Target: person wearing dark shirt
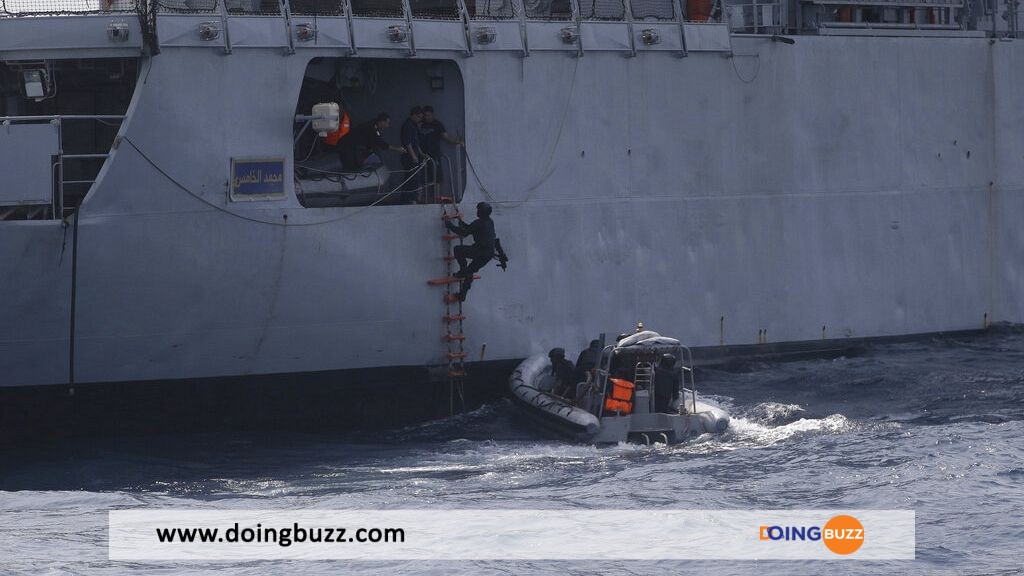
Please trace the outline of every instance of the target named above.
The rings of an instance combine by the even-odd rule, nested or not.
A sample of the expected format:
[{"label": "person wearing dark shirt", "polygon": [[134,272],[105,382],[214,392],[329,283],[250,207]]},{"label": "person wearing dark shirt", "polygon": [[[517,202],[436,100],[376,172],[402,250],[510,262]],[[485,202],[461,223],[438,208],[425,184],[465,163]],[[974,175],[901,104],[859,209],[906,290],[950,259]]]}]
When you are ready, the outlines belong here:
[{"label": "person wearing dark shirt", "polygon": [[565,350],[561,348],[554,348],[549,353],[552,369],[552,375],[554,376],[553,391],[555,395],[570,398],[574,398],[575,388],[574,368],[572,363],[565,359]]},{"label": "person wearing dark shirt", "polygon": [[673,398],[677,397],[680,391],[680,387],[679,370],[675,367],[676,359],[673,355],[665,353],[661,358],[658,365],[655,370],[654,386],[655,388],[655,411],[661,413],[668,413]]},{"label": "person wearing dark shirt", "polygon": [[588,381],[587,375],[596,367],[600,352],[600,341],[595,339],[590,342],[589,347],[580,352],[575,365],[575,378],[577,382]]},{"label": "person wearing dark shirt", "polygon": [[433,160],[427,180],[439,184],[443,183],[443,177],[441,151],[441,140],[453,145],[461,145],[463,141],[450,135],[447,131],[443,123],[434,116],[433,106],[427,105],[422,107],[423,119],[419,129],[420,133],[420,145],[424,154]]},{"label": "person wearing dark shirt", "polygon": [[473,281],[473,275],[482,268],[494,257],[496,236],[493,222],[490,217],[492,210],[491,206],[485,202],[480,202],[477,206],[477,219],[468,225],[460,219],[457,225],[448,220],[444,225],[453,233],[461,237],[472,236],[475,244],[469,246],[461,245],[453,247],[453,255],[460,266],[454,276],[461,279],[461,289],[455,296],[464,301]]},{"label": "person wearing dark shirt", "polygon": [[[417,190],[425,180],[422,172],[413,173],[423,160],[423,153],[420,142],[419,127],[423,117],[422,107],[414,106],[410,111],[409,116],[402,125],[400,134],[401,144],[406,153],[402,157],[403,170],[408,179],[403,189],[409,191]],[[410,201],[414,199],[414,194],[410,197]]]},{"label": "person wearing dark shirt", "polygon": [[382,111],[374,120],[356,125],[351,131],[339,140],[338,145],[339,156],[345,170],[356,171],[366,168],[374,167],[383,163],[379,154],[388,150],[402,152],[401,148],[390,146],[383,137],[383,131],[390,126],[390,116]]}]

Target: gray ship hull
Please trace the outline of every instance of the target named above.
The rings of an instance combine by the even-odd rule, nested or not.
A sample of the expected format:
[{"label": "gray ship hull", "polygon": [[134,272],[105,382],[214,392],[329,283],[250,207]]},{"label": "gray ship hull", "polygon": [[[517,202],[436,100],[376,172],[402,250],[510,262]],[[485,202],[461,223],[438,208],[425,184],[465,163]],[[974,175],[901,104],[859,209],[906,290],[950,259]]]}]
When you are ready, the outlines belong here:
[{"label": "gray ship hull", "polygon": [[[463,205],[493,201],[496,226],[513,262],[508,272],[486,267],[464,306],[469,359],[515,360],[556,345],[578,349],[597,333],[625,330],[639,320],[665,328],[697,347],[978,329],[991,320],[1022,322],[1022,233],[1015,224],[1024,212],[1024,45],[977,38],[798,38],[795,45],[735,36],[730,54],[654,52],[627,59],[615,51],[589,51],[582,59],[564,50],[536,50],[527,58],[508,52],[423,51],[416,57],[449,60],[445,90],[463,90],[464,111],[439,109],[450,130],[465,134],[470,165]],[[77,246],[70,225],[57,221],[0,222],[0,387],[68,384],[72,284],[75,289],[74,380],[78,385],[301,373],[442,364],[441,293],[426,281],[440,274],[443,245],[437,205],[360,208],[303,208],[290,181],[283,200],[232,204],[225,193],[230,158],[280,156],[291,173],[293,112],[309,59],[340,54],[336,48],[308,49],[290,56],[278,48],[236,47],[233,53],[171,43],[145,64],[115,148],[80,210]],[[437,100],[424,81],[409,96],[417,102]],[[394,52],[367,50],[359,58],[395,58]],[[72,247],[77,254],[77,272],[72,279]]]}]

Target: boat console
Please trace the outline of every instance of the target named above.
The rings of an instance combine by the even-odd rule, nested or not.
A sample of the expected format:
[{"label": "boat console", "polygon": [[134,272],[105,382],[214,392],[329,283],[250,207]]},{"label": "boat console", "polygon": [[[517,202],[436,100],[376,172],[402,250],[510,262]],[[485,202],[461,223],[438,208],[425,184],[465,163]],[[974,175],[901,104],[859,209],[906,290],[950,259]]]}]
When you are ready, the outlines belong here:
[{"label": "boat console", "polygon": [[[681,442],[687,438],[706,433],[722,433],[728,428],[729,416],[721,408],[698,400],[693,374],[692,353],[676,339],[665,337],[653,331],[640,331],[602,349],[597,365],[586,382],[577,383],[575,399],[557,397],[550,391],[551,365],[547,355],[535,355],[523,361],[510,377],[510,388],[514,398],[528,416],[542,428],[577,441],[599,443],[635,442],[644,444]],[[671,398],[670,402],[659,402],[659,398]],[[666,386],[679,390],[664,390]]]}]

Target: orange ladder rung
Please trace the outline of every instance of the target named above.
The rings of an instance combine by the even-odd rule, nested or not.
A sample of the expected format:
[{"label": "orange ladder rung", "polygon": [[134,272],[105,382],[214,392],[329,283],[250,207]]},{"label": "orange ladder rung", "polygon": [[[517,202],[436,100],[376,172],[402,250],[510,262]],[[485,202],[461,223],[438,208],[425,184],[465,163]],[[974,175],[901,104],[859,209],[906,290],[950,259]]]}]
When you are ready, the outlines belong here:
[{"label": "orange ladder rung", "polygon": [[455,257],[450,255],[443,257],[444,261],[449,262],[454,261],[455,259]]},{"label": "orange ladder rung", "polygon": [[450,214],[446,213],[442,215],[442,219],[446,220],[457,219],[462,218],[462,214],[458,212],[455,212]]},{"label": "orange ladder rung", "polygon": [[454,234],[447,234],[442,236],[443,241],[444,240],[449,241],[455,240],[460,238],[458,235]]},{"label": "orange ladder rung", "polygon": [[448,359],[452,360],[457,359],[462,359],[467,357],[469,353],[463,352],[459,352],[455,353],[448,353],[447,355]]},{"label": "orange ladder rung", "polygon": [[[462,278],[457,278],[453,276],[448,277],[439,278],[428,280],[428,284],[434,286],[450,284],[461,282]],[[472,279],[476,280],[480,279],[480,275],[474,274]]]},{"label": "orange ladder rung", "polygon": [[443,320],[447,322],[452,322],[465,320],[466,316],[461,314],[451,314],[443,317]]},{"label": "orange ladder rung", "polygon": [[460,341],[465,340],[465,335],[463,334],[448,334],[443,337],[449,341]]},{"label": "orange ladder rung", "polygon": [[466,372],[464,371],[450,371],[449,373],[449,377],[462,377],[466,376]]},{"label": "orange ladder rung", "polygon": [[453,202],[453,198],[448,196],[439,196],[438,200],[443,203],[448,202],[446,203],[451,203]]}]

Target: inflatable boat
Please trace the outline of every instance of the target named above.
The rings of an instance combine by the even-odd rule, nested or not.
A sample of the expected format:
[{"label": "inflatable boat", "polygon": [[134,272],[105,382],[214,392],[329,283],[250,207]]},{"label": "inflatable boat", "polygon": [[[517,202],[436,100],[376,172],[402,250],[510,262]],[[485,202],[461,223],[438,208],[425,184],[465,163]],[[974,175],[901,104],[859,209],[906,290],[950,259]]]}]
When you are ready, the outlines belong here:
[{"label": "inflatable boat", "polygon": [[574,394],[557,395],[555,391],[560,388],[572,391],[573,387],[556,382],[550,358],[543,354],[534,355],[521,362],[510,377],[510,390],[514,400],[531,420],[545,430],[574,441],[592,443],[636,442],[645,444],[660,443],[675,443],[700,434],[725,432],[729,424],[729,416],[722,409],[698,400],[696,392],[690,350],[675,339],[645,330],[623,338],[613,345],[602,346],[595,367],[587,371],[586,381],[576,382]]},{"label": "inflatable boat", "polygon": [[[336,155],[332,154],[303,161],[295,161],[296,189],[300,202],[303,206],[313,208],[347,206],[364,206],[384,200],[389,191],[393,191],[394,187],[389,185],[392,179],[392,173],[382,164],[359,171],[345,171]],[[399,201],[402,196],[392,193],[393,201]]]}]

